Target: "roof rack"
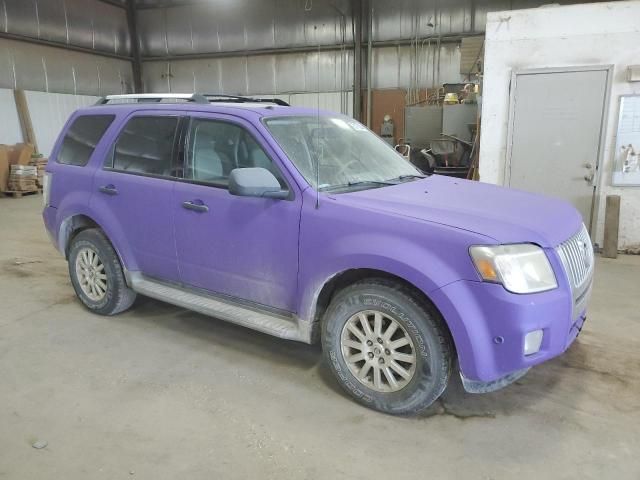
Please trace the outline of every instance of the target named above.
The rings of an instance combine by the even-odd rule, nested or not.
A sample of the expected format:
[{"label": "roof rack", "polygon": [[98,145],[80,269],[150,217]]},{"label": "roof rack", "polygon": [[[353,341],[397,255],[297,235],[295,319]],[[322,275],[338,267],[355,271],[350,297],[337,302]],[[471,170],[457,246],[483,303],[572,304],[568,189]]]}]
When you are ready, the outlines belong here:
[{"label": "roof rack", "polygon": [[108,95],[99,99],[95,105],[103,105],[111,103],[118,103],[119,100],[126,100],[120,103],[162,103],[163,100],[185,100],[186,102],[190,102],[204,104],[208,104],[209,100],[205,96],[196,93],[188,94],[166,93],[146,93],[144,94],[130,94]]},{"label": "roof rack", "polygon": [[205,93],[201,95],[211,102],[220,102],[243,103],[270,103],[282,106],[290,106],[290,104],[281,99],[275,98],[257,98],[245,96],[241,96],[229,95],[213,93]]}]

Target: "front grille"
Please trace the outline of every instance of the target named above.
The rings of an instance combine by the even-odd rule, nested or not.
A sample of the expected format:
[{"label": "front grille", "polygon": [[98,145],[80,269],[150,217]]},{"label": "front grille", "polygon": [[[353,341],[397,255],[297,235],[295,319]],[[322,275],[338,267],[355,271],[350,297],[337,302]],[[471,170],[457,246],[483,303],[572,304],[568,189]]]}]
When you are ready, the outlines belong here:
[{"label": "front grille", "polygon": [[562,244],[556,249],[567,274],[572,291],[573,299],[573,312],[574,316],[581,313],[584,309],[589,296],[593,276],[594,266],[594,252],[588,232],[584,224],[580,231]]}]

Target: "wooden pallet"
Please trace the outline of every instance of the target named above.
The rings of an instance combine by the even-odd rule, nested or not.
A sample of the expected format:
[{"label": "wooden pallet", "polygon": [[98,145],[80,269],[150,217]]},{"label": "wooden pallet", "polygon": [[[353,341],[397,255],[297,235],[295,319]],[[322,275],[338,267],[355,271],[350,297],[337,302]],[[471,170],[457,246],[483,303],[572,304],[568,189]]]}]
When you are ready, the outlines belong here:
[{"label": "wooden pallet", "polygon": [[42,193],[42,189],[33,189],[35,190],[19,191],[12,190],[6,191],[2,191],[1,193],[6,196],[10,196],[14,198],[20,198],[24,195],[30,195],[35,194]]}]

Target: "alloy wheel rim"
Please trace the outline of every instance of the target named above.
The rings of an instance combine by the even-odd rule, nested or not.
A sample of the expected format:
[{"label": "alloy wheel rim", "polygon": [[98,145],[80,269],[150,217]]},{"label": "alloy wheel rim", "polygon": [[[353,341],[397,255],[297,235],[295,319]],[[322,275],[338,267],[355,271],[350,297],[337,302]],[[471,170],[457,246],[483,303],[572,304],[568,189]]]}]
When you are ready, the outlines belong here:
[{"label": "alloy wheel rim", "polygon": [[411,381],[415,373],[417,361],[416,351],[413,340],[403,326],[396,320],[383,312],[375,310],[365,310],[355,314],[348,319],[343,328],[341,336],[341,348],[343,357],[350,371],[359,382],[374,391],[388,393],[399,391]]},{"label": "alloy wheel rim", "polygon": [[100,301],[105,297],[107,290],[107,277],[105,272],[103,263],[95,250],[87,247],[81,249],[76,257],[75,265],[76,275],[80,288],[87,297],[93,301]]}]

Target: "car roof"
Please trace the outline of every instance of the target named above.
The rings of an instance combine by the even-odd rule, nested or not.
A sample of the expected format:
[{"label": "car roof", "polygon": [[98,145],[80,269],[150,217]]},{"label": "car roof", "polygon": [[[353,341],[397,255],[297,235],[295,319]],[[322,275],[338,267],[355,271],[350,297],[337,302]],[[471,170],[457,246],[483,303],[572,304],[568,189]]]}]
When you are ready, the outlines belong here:
[{"label": "car roof", "polygon": [[297,116],[344,116],[340,113],[312,108],[285,106],[267,103],[237,102],[216,102],[211,103],[175,102],[168,103],[154,102],[99,104],[78,109],[76,115],[114,114],[121,115],[124,111],[126,115],[135,112],[166,112],[170,111],[187,112],[218,113],[232,115],[248,119],[266,117]]}]

